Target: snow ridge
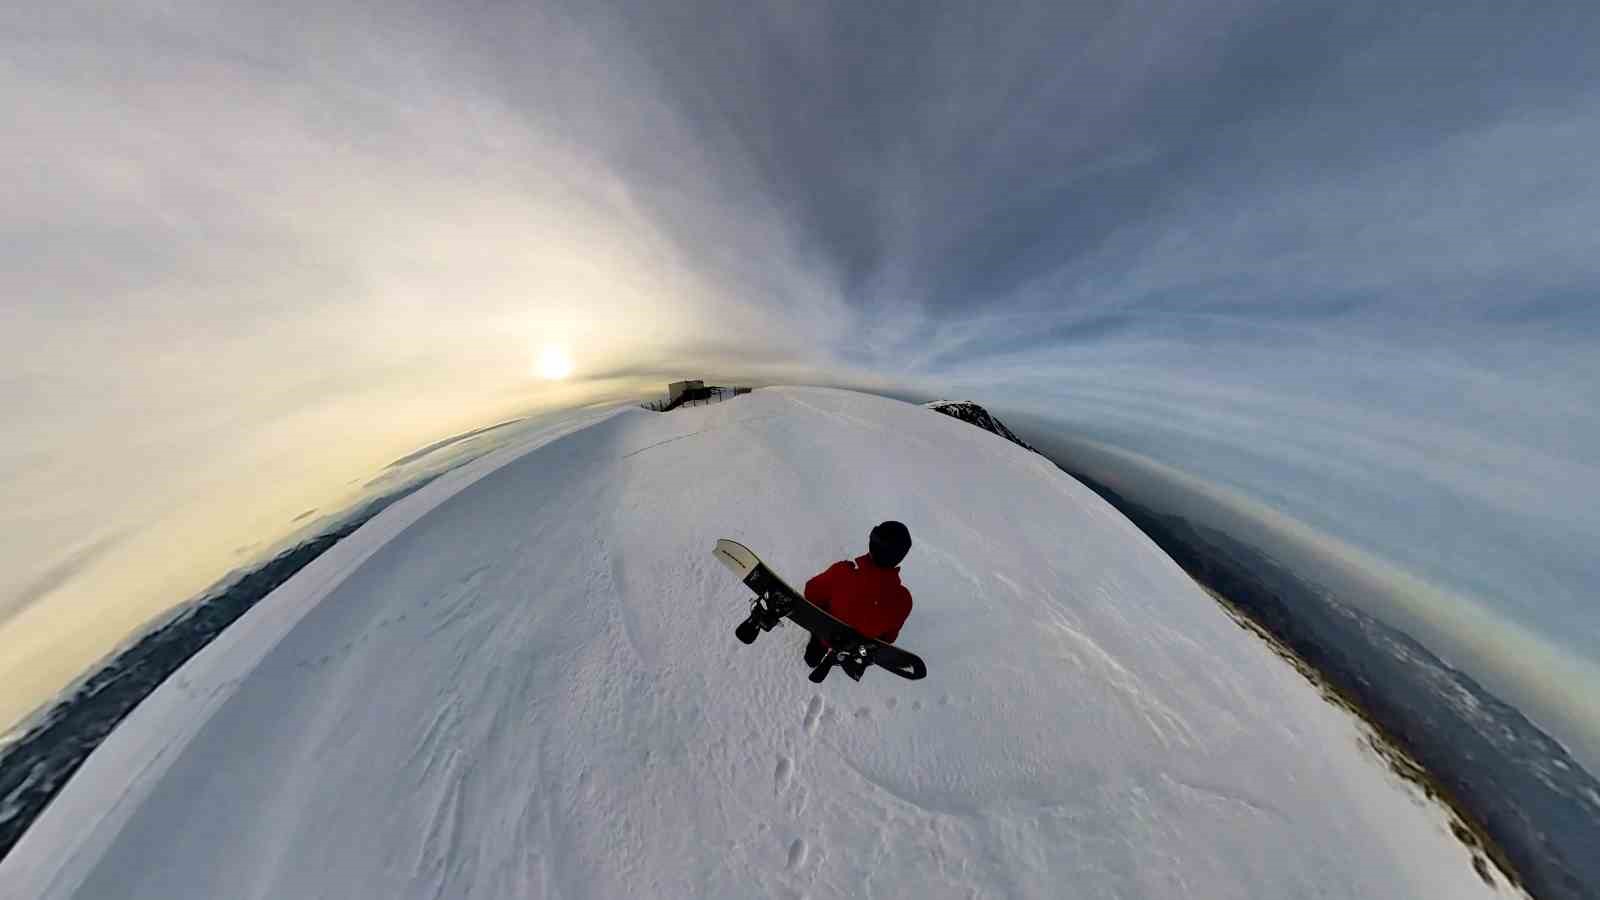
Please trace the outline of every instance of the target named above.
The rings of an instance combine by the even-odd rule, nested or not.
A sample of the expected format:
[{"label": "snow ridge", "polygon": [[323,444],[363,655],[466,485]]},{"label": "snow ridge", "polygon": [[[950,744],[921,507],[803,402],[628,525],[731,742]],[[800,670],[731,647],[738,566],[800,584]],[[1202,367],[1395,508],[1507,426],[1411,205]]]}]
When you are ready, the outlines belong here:
[{"label": "snow ridge", "polygon": [[[107,740],[0,866],[0,895],[10,897],[1053,896],[1188,897],[1493,897],[1441,813],[1362,748],[1359,726],[1224,615],[1182,572],[1098,497],[1040,457],[908,404],[838,390],[783,388],[665,416],[630,409],[510,459],[482,460],[388,510],[275,591],[153,694]],[[910,524],[916,543],[902,570],[917,605],[900,641],[929,660],[930,678],[806,681],[798,629],[779,629],[746,648],[733,639],[745,592],[709,554],[716,537],[741,539],[793,582],[863,549],[870,524],[892,516]]]}]

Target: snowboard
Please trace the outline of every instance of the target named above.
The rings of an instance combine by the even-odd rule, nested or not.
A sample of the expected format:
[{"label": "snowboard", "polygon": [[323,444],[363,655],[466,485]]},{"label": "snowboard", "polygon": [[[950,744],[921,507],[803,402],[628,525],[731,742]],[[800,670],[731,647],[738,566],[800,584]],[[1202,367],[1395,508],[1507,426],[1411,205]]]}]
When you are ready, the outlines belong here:
[{"label": "snowboard", "polygon": [[733,572],[755,595],[750,614],[735,630],[737,638],[745,644],[753,643],[761,633],[772,630],[785,618],[825,641],[830,650],[812,672],[809,679],[820,684],[836,665],[858,682],[868,665],[876,665],[905,679],[916,680],[926,677],[926,667],[921,657],[893,645],[866,637],[811,603],[762,562],[754,552],[739,542],[722,538],[718,541],[712,554]]}]

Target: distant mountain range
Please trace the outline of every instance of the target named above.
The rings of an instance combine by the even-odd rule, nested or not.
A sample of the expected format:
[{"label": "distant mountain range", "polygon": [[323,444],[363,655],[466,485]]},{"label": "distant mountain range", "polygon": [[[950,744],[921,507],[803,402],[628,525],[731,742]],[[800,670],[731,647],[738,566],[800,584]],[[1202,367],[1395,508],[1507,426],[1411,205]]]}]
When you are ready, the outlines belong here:
[{"label": "distant mountain range", "polygon": [[[1386,755],[1399,774],[1442,796],[1472,827],[1456,831],[1464,842],[1498,858],[1501,868],[1516,872],[1531,895],[1552,900],[1600,897],[1600,785],[1563,748],[1514,708],[1491,695],[1470,677],[1446,664],[1411,637],[1338,600],[1330,592],[1295,575],[1276,560],[1218,530],[1141,505],[1061,461],[1050,460],[1124,514],[1195,579],[1313,671],[1316,681],[1361,715],[1406,756]],[[938,401],[926,407],[976,425],[1044,457],[975,402]],[[1414,759],[1422,771],[1411,771],[1404,757]]]}]

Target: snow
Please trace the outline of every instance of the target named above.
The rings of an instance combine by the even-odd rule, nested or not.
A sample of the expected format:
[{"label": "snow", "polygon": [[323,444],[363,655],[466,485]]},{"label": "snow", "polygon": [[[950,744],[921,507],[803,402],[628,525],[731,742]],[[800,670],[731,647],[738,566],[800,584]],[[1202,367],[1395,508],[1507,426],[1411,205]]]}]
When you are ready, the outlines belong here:
[{"label": "snow", "polygon": [[[3,897],[589,897],[704,896],[1491,897],[1444,815],[1364,748],[1360,726],[1240,627],[1110,506],[1042,459],[969,425],[909,404],[841,391],[785,387],[665,415],[634,410],[588,415],[449,474],[381,514],[268,597],[152,695],[114,732],[0,866]],[[709,554],[717,537],[738,538],[794,583],[863,548],[869,526],[888,517],[908,522],[916,543],[902,570],[917,604],[900,642],[928,660],[929,678],[910,683],[880,671],[811,685],[799,660],[804,635],[791,626],[743,647],[732,638],[747,594]]]}]

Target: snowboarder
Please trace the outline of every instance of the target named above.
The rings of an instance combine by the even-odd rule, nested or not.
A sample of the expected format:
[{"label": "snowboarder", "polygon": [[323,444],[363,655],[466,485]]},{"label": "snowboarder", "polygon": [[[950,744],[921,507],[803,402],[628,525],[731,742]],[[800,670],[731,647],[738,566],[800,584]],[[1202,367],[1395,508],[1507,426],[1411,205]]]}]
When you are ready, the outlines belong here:
[{"label": "snowboarder", "polygon": [[[863,636],[893,644],[912,609],[912,595],[899,579],[899,566],[912,545],[908,529],[903,523],[890,520],[873,527],[869,535],[869,553],[852,560],[838,561],[807,582],[804,591],[805,599],[853,628]],[[815,668],[822,660],[829,647],[814,634],[804,652],[806,665]]]}]

